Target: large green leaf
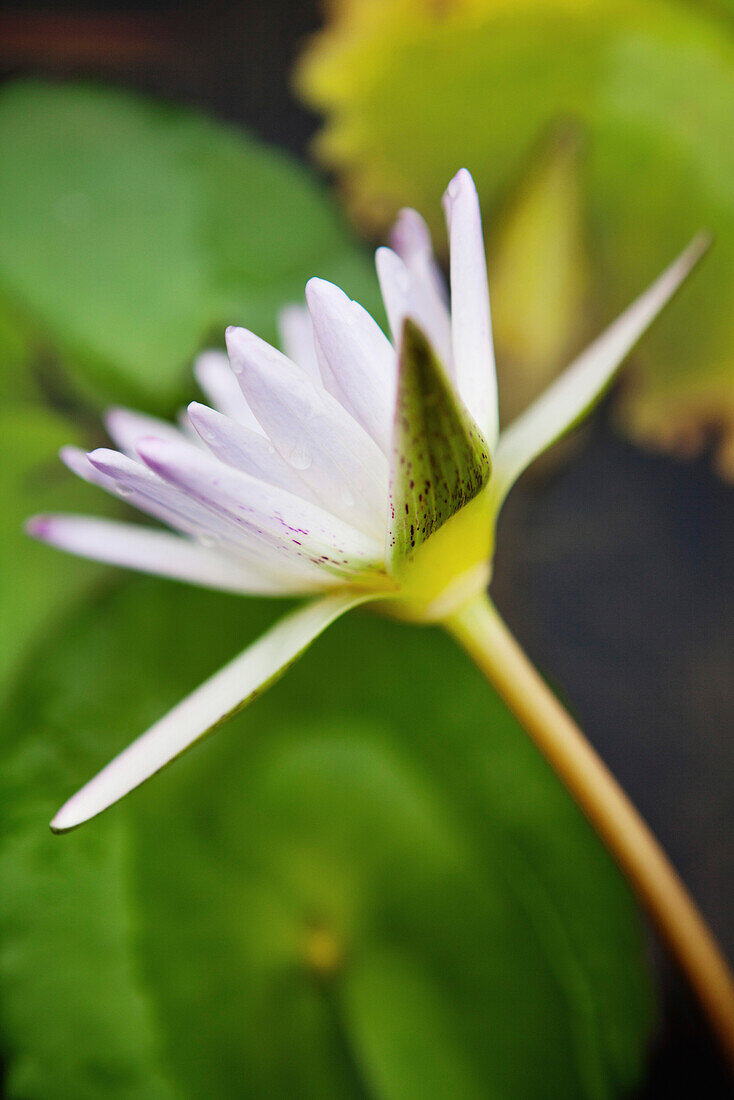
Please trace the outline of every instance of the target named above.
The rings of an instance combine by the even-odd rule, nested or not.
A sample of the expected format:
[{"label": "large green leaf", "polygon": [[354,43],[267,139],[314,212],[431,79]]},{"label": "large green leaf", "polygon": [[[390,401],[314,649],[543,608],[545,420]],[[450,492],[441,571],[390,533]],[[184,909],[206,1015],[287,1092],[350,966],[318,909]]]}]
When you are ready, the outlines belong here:
[{"label": "large green leaf", "polygon": [[374,300],[376,283],[365,257],[355,248],[336,213],[310,176],[287,158],[234,131],[182,109],[160,106],[121,92],[83,86],[21,83],[5,87],[0,97],[0,292],[24,318],[38,345],[51,349],[94,396],[169,406],[184,390],[191,358],[207,339],[221,343],[226,324],[245,324],[272,339],[277,308],[290,299],[301,298],[306,280],[314,273],[345,282],[350,293]]},{"label": "large green leaf", "polygon": [[[510,5],[502,0],[457,0],[439,5],[428,2],[352,0],[333,6],[334,20],[314,41],[299,72],[299,87],[327,116],[317,147],[323,159],[342,173],[342,190],[357,218],[381,230],[401,204],[414,204],[440,232],[440,194],[460,164],[473,172],[490,227],[508,188],[521,176],[533,146],[557,120],[572,117],[586,137],[583,178],[591,262],[596,289],[595,322],[599,328],[636,295],[699,229],[709,229],[718,241],[705,270],[640,348],[635,375],[623,407],[626,427],[639,437],[682,450],[697,450],[711,429],[721,429],[720,465],[729,470],[734,432],[734,142],[734,42],[725,21],[703,6],[668,0],[525,0]],[[498,344],[499,376],[514,350]],[[521,326],[524,286],[514,290]],[[508,332],[507,317],[497,335]]]},{"label": "large green leaf", "polygon": [[0,1022],[9,1059],[8,1094],[29,1100],[104,1095],[201,1097],[336,1098],[559,1097],[624,1096],[639,1078],[650,1020],[650,1003],[636,914],[621,880],[594,836],[518,726],[463,655],[444,636],[359,612],[332,628],[278,686],[209,740],[78,834],[53,839],[46,825],[57,804],[129,740],[270,623],[281,608],[137,578],[91,606],[38,651],[3,718],[6,763],[1,780],[0,864],[3,872]]}]

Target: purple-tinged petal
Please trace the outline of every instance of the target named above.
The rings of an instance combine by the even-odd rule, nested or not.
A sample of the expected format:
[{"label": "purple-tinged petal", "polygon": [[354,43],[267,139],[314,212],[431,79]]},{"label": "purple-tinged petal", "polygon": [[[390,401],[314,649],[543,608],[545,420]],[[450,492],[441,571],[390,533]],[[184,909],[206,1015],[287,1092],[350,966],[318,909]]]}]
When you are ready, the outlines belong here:
[{"label": "purple-tinged petal", "polygon": [[295,585],[287,592],[280,581],[249,566],[242,560],[169,533],[132,524],[89,517],[56,514],[36,516],[27,522],[27,530],[34,538],[71,553],[122,567],[163,576],[202,586],[236,593],[259,594],[295,594],[314,590],[306,584]]},{"label": "purple-tinged petal", "polygon": [[365,571],[380,571],[383,548],[378,542],[310,502],[225,465],[204,453],[191,448],[150,439],[139,443],[139,453],[151,470],[186,494],[191,500],[205,508],[234,531],[239,531],[247,543],[268,545],[277,556],[310,562],[336,575],[351,577]]},{"label": "purple-tinged petal", "polygon": [[412,208],[407,207],[400,210],[390,231],[390,245],[408,265],[426,252],[432,252],[432,240],[427,224],[421,215]]},{"label": "purple-tinged petal", "polygon": [[[84,457],[93,472],[93,481],[123,500],[181,532],[209,545],[241,557],[252,567],[270,576],[288,589],[294,579],[300,582],[304,578],[310,587],[320,584],[321,571],[309,561],[275,556],[269,544],[251,538],[239,523],[228,522],[210,508],[203,506],[185,492],[164,480],[144,465],[112,450],[100,449]],[[199,454],[199,449],[182,444],[187,453]],[[73,455],[73,463],[79,464],[79,456]]]}]

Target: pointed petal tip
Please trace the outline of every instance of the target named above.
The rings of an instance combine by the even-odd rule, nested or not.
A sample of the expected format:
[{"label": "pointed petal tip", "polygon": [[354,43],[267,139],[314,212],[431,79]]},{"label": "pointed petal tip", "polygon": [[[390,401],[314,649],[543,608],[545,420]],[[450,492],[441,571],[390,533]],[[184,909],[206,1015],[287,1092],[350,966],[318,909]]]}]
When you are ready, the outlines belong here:
[{"label": "pointed petal tip", "polygon": [[149,468],[154,469],[162,464],[166,457],[170,457],[174,449],[174,445],[169,442],[154,436],[147,436],[139,438],[136,445],[137,452],[142,460]]},{"label": "pointed petal tip", "polygon": [[87,796],[87,788],[82,788],[69,799],[60,808],[49,823],[50,832],[55,835],[63,835],[71,832],[99,815],[112,804],[108,802],[90,801]]},{"label": "pointed petal tip", "polygon": [[99,447],[85,454],[86,460],[97,470],[102,473],[114,476],[118,471],[120,464],[125,460],[125,456],[120,452],[112,448],[104,447]]},{"label": "pointed petal tip", "polygon": [[250,330],[241,326],[228,326],[225,332],[225,341],[231,370],[236,375],[241,375],[246,365],[244,360],[265,349],[274,350],[270,344],[263,340]]},{"label": "pointed petal tip", "polygon": [[194,400],[189,403],[186,408],[186,413],[193,424],[195,418],[202,419],[214,411],[211,408],[202,402]]},{"label": "pointed petal tip", "polygon": [[688,263],[691,267],[697,263],[709,250],[715,243],[715,238],[712,232],[704,229],[699,231],[694,237],[684,252],[681,260]]},{"label": "pointed petal tip", "polygon": [[62,806],[50,822],[50,829],[55,835],[69,832],[105,811],[167,765],[227,718],[235,714],[280,678],[319,635],[341,615],[365,602],[379,597],[371,593],[357,596],[352,594],[326,596],[303,605],[278,622],[241,654],[203,683],[115,758]]},{"label": "pointed petal tip", "polygon": [[314,311],[318,313],[323,309],[327,309],[336,305],[342,305],[350,300],[347,294],[334,283],[319,277],[313,277],[308,280],[305,289],[305,295],[307,306],[313,317]]},{"label": "pointed petal tip", "polygon": [[79,474],[82,469],[88,465],[88,458],[87,453],[82,448],[72,445],[63,445],[58,452],[61,461],[72,473]]},{"label": "pointed petal tip", "polygon": [[232,370],[235,370],[233,358],[243,341],[243,336],[246,330],[238,326],[230,325],[225,330],[225,340],[226,350]]},{"label": "pointed petal tip", "polygon": [[49,828],[52,834],[57,836],[65,834],[72,831],[82,823],[82,821],[76,821],[69,818],[65,811],[66,807],[62,807],[49,824]]},{"label": "pointed petal tip", "polygon": [[415,208],[405,206],[399,209],[394,221],[392,232],[398,231],[402,229],[406,229],[413,233],[420,233],[421,236],[429,234],[428,227],[426,222],[422,215]]},{"label": "pointed petal tip", "polygon": [[468,169],[462,166],[456,173],[449,182],[443,196],[443,200],[444,207],[450,207],[452,203],[458,199],[462,194],[469,193],[478,198],[475,183],[471,174]]},{"label": "pointed petal tip", "polygon": [[592,410],[615,377],[623,362],[644,334],[685,283],[686,279],[712,244],[711,234],[704,231],[697,234],[688,245],[641,295],[606,328],[502,434],[497,452],[495,496],[497,510],[517,479],[530,463],[575,426]]},{"label": "pointed petal tip", "polygon": [[375,250],[375,262],[379,277],[383,273],[390,273],[399,267],[403,269],[405,265],[403,260],[398,251],[392,247],[381,245]]},{"label": "pointed petal tip", "polygon": [[250,344],[256,341],[260,341],[261,338],[244,326],[228,325],[225,331],[225,343],[228,351],[231,343],[240,344],[238,343]]},{"label": "pointed petal tip", "polygon": [[222,415],[203,403],[196,401],[191,401],[186,409],[186,414],[191,425],[195,431],[205,442],[210,442],[210,436],[212,428],[218,417],[221,419]]},{"label": "pointed petal tip", "polygon": [[26,534],[35,539],[46,542],[50,540],[53,526],[51,517],[46,514],[38,514],[27,519],[23,526]]},{"label": "pointed petal tip", "polygon": [[400,346],[401,344],[401,350],[406,352],[416,350],[424,352],[431,349],[430,341],[416,320],[408,314],[404,319],[402,328]]},{"label": "pointed petal tip", "polygon": [[411,355],[417,355],[423,357],[430,356],[436,359],[437,364],[441,367],[443,373],[445,373],[445,368],[430,338],[423,328],[419,319],[408,313],[404,318],[399,346],[400,350],[399,360],[402,360]]},{"label": "pointed petal tip", "polygon": [[430,231],[426,222],[417,210],[409,207],[403,207],[398,213],[389,234],[389,243],[392,249],[406,262],[421,252],[432,252],[432,244]]},{"label": "pointed petal tip", "polygon": [[125,407],[116,405],[108,407],[104,414],[103,421],[105,425],[108,429],[126,418],[132,412]]}]

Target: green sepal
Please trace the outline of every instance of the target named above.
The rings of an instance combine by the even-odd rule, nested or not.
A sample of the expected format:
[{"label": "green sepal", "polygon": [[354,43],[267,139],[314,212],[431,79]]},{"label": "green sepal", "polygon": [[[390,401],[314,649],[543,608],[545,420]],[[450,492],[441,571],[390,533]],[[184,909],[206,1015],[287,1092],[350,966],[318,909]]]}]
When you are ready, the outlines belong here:
[{"label": "green sepal", "polygon": [[399,355],[396,409],[391,463],[390,504],[387,550],[388,565],[393,575],[412,559],[417,549],[446,522],[480,493],[490,479],[491,463],[488,443],[456,393],[450,380],[426,337],[413,321],[405,319]]}]

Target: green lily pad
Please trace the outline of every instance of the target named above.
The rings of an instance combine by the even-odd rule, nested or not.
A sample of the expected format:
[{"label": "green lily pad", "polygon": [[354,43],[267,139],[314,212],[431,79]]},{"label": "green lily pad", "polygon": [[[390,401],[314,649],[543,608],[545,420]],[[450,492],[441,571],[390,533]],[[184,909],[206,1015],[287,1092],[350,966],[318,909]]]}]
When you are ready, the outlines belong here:
[{"label": "green lily pad", "polygon": [[78,385],[98,401],[120,400],[168,409],[186,393],[192,356],[207,342],[221,344],[227,323],[248,324],[268,339],[274,337],[276,311],[289,300],[302,298],[305,282],[314,273],[343,281],[350,293],[375,301],[376,281],[366,257],[356,248],[336,211],[311,176],[287,157],[231,129],[186,110],[163,106],[111,89],[23,82],[3,88],[0,101],[0,293],[22,317],[36,344],[50,349],[72,373]]},{"label": "green lily pad", "polygon": [[35,512],[62,510],[110,511],[109,501],[71,477],[58,460],[58,449],[67,443],[81,442],[80,435],[64,417],[34,405],[17,403],[5,405],[0,413],[0,495],[3,505],[0,515],[0,619],[2,623],[2,643],[0,647],[0,683],[17,671],[27,650],[45,629],[50,629],[72,603],[101,576],[101,569],[60,553],[51,560],[48,548],[35,543],[24,531],[24,523]]},{"label": "green lily pad", "polygon": [[636,909],[608,856],[515,721],[463,655],[438,631],[408,627],[371,614],[355,613],[326,634],[280,684],[227,726],[94,823],[63,839],[48,835],[47,822],[56,805],[135,735],[264,628],[281,609],[137,577],[75,615],[36,655],[5,709],[0,832],[1,1029],[9,1066],[8,1094],[25,1100],[107,1096],[371,1098],[403,1100],[414,1097],[609,1097],[629,1094],[641,1074],[652,1017]]}]

